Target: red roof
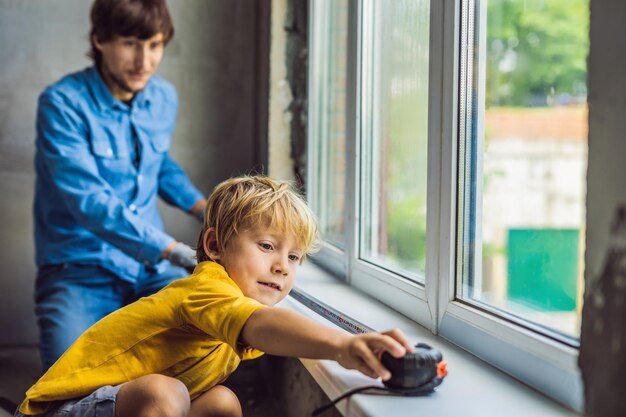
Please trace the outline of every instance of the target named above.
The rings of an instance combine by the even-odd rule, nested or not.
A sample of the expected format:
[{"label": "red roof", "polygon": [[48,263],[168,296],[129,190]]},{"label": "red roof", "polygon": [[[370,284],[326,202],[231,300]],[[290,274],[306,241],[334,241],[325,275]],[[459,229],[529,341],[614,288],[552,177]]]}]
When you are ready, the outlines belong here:
[{"label": "red roof", "polygon": [[485,134],[491,140],[518,138],[516,139],[541,140],[549,139],[556,140],[587,140],[588,134],[587,105],[578,105],[576,106],[567,106],[540,108],[488,108],[485,113]]}]

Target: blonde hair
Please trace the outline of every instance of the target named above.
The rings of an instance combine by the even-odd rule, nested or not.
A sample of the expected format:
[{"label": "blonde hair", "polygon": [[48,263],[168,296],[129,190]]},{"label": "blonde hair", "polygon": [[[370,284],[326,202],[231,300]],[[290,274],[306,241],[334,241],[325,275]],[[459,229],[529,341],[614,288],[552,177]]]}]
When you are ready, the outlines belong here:
[{"label": "blonde hair", "polygon": [[314,252],[319,246],[319,235],[316,218],[302,197],[288,182],[275,180],[264,176],[242,176],[226,180],[216,186],[207,202],[203,228],[200,234],[196,250],[198,262],[211,260],[204,250],[203,241],[205,232],[210,228],[215,228],[217,244],[220,252],[225,248],[232,237],[245,228],[262,226],[279,230],[280,232],[293,234],[304,255]]}]

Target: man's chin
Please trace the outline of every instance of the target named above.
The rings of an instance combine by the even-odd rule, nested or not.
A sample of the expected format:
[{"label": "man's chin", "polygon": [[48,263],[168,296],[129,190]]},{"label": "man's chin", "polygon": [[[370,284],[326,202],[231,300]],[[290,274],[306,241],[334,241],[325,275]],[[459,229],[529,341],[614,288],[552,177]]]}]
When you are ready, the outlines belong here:
[{"label": "man's chin", "polygon": [[138,93],[144,89],[148,82],[149,78],[148,79],[139,81],[129,81],[125,82],[123,86],[125,90],[129,93],[132,93],[133,95]]},{"label": "man's chin", "polygon": [[138,93],[144,89],[147,84],[147,82],[145,83],[136,83],[129,85],[127,91],[133,94],[134,95]]}]

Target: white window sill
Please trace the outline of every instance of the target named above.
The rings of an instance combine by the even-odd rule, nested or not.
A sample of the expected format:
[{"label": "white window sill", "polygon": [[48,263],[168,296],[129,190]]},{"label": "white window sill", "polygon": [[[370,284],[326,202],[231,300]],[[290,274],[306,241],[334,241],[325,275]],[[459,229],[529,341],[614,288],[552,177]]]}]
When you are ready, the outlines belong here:
[{"label": "white window sill", "polygon": [[[535,416],[548,417],[575,416],[579,415],[548,398],[445,340],[402,315],[335,279],[329,274],[309,262],[300,268],[297,280],[297,289],[340,311],[349,317],[377,330],[401,328],[412,343],[424,342],[440,350],[448,364],[449,374],[433,394],[421,397],[404,397],[375,394],[357,394],[337,404],[337,408],[344,416],[375,417],[413,417],[417,415],[445,417],[449,416],[478,417],[522,417]],[[353,388],[382,382],[372,380],[355,371],[347,370],[333,361],[302,359],[302,363],[329,398],[333,399]],[[278,306],[296,311],[325,324],[331,323],[289,296]]]}]

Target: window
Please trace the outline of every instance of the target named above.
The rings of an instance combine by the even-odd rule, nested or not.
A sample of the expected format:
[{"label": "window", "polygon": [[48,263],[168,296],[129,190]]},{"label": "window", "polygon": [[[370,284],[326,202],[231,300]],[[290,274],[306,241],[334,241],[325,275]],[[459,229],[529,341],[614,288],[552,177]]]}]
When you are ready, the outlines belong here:
[{"label": "window", "polygon": [[360,233],[359,258],[399,274],[414,282],[424,284],[426,249],[426,210],[428,117],[428,83],[429,13],[427,1],[397,0],[392,2],[373,2],[368,24],[372,29],[362,43],[363,57],[363,90],[369,93],[361,111],[363,116],[361,159],[357,168],[361,178]]},{"label": "window", "polygon": [[586,58],[587,54],[588,0],[491,0],[477,3],[477,12],[467,18],[468,32],[474,27],[467,40],[466,71],[461,80],[463,95],[460,101],[459,228],[459,282],[456,296],[472,305],[494,311],[522,325],[541,327],[539,331],[577,347],[580,332],[580,315],[582,304],[586,163],[587,159]]},{"label": "window", "polygon": [[311,23],[311,56],[309,86],[310,105],[309,142],[310,179],[308,187],[310,200],[320,219],[321,229],[327,245],[318,258],[324,258],[324,266],[334,270],[357,287],[376,292],[379,285],[391,286],[395,291],[380,293],[387,303],[402,302],[399,308],[424,324],[429,323],[431,314],[424,303],[415,310],[414,296],[425,301],[427,210],[426,204],[428,137],[429,1],[398,0],[391,2],[363,2],[362,7],[351,1],[317,1],[312,4]]},{"label": "window", "polygon": [[433,2],[429,0],[353,1],[322,1],[311,2],[309,102],[309,199],[318,214],[327,245],[315,261],[335,271],[352,286],[366,292],[428,328],[573,408],[582,408],[581,384],[576,363],[580,321],[585,226],[586,120],[586,73],[588,0],[464,0],[457,2]]},{"label": "window", "polygon": [[323,176],[313,191],[317,197],[314,201],[320,224],[321,231],[326,241],[340,249],[344,249],[345,221],[344,215],[346,208],[345,188],[346,184],[346,149],[347,57],[348,29],[347,25],[348,9],[348,0],[339,0],[331,4],[326,2],[320,5],[317,25],[324,25],[324,29],[318,32],[318,46],[315,50],[324,50],[325,54],[318,54],[317,66],[311,71],[313,93],[318,99],[314,113],[319,117],[318,122],[312,127],[316,129],[313,135],[319,139],[314,153],[319,156],[312,161],[318,165],[313,170]]}]

